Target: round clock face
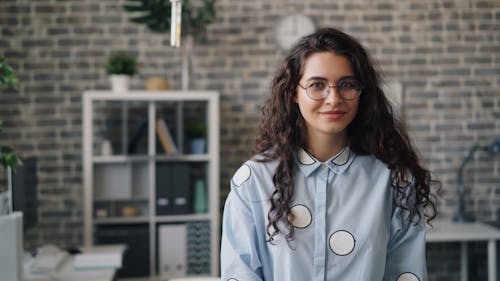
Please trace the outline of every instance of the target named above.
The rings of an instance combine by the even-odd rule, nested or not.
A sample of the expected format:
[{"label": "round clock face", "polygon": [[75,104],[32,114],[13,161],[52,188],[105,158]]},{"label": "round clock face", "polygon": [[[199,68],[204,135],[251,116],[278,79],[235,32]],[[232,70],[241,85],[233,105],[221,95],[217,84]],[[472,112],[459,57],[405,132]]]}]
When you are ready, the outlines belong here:
[{"label": "round clock face", "polygon": [[276,34],[277,42],[282,49],[287,50],[291,48],[296,41],[302,37],[311,33],[315,31],[315,25],[311,18],[302,14],[293,14],[282,17],[277,24],[276,29]]}]

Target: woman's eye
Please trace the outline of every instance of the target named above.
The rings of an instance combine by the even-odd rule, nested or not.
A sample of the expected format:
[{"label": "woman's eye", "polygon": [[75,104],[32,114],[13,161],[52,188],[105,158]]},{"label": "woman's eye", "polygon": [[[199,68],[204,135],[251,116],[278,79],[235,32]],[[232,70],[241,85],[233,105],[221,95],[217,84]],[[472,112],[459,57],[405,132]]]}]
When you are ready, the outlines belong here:
[{"label": "woman's eye", "polygon": [[324,89],[325,87],[325,83],[320,81],[318,82],[311,82],[309,85],[310,88],[315,89]]},{"label": "woman's eye", "polygon": [[338,85],[339,88],[350,89],[356,89],[357,87],[357,83],[354,81],[341,81]]}]

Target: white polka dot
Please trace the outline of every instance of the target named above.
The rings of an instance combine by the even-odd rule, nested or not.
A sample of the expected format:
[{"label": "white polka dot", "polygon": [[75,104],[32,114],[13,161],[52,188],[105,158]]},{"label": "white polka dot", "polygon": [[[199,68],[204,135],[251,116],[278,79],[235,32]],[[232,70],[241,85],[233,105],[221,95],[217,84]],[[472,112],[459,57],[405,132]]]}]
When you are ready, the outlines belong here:
[{"label": "white polka dot", "polygon": [[298,152],[298,159],[301,164],[306,165],[310,165],[316,162],[305,150],[301,148]]},{"label": "white polka dot", "polygon": [[251,171],[249,166],[245,164],[246,165],[241,166],[235,173],[233,177],[232,181],[235,185],[239,187],[240,186],[249,179],[251,175]]},{"label": "white polka dot", "polygon": [[306,206],[302,205],[296,205],[291,208],[291,212],[294,216],[294,218],[291,222],[292,225],[298,228],[304,228],[310,225],[310,224],[312,220],[312,216],[310,211]]},{"label": "white polka dot", "polygon": [[338,166],[340,166],[345,164],[348,162],[350,154],[350,150],[347,146],[338,156],[333,159],[332,158],[332,163]]},{"label": "white polka dot", "polygon": [[407,272],[400,275],[397,279],[397,281],[419,281],[419,279],[415,274]]},{"label": "white polka dot", "polygon": [[343,256],[350,254],[353,250],[355,246],[355,240],[352,234],[347,231],[343,230],[341,230],[336,232],[331,235],[329,241],[330,247],[333,252],[338,255]]}]

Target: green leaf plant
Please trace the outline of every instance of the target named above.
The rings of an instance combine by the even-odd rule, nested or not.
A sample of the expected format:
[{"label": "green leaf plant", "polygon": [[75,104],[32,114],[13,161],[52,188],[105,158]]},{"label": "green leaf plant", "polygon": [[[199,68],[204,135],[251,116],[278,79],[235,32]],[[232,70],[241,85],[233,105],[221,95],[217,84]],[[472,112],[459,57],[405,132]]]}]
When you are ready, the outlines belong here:
[{"label": "green leaf plant", "polygon": [[[171,14],[171,4],[170,0],[128,0],[123,7],[125,10],[134,14],[131,19],[132,22],[140,24],[145,24],[152,32],[170,32]],[[194,6],[189,0],[182,0],[182,36],[191,35],[199,42],[204,40],[203,35],[206,30],[206,26],[214,20],[215,16],[215,9],[214,4],[215,0],[201,0],[196,2],[202,2]]]},{"label": "green leaf plant", "polygon": [[9,66],[6,62],[6,58],[2,56],[0,56],[0,89],[10,89],[17,90],[17,79],[11,66]]},{"label": "green leaf plant", "polygon": [[[0,90],[12,89],[15,90],[17,89],[17,79],[11,66],[6,63],[6,58],[0,55]],[[4,145],[0,145],[0,164],[5,168],[10,167],[14,169],[18,166],[22,164],[21,157],[17,156],[13,148],[9,146]],[[2,130],[3,123],[0,119],[0,133]]]},{"label": "green leaf plant", "polygon": [[137,62],[135,56],[124,52],[115,52],[110,55],[105,66],[106,70],[108,74],[120,74],[132,76],[137,72]]}]

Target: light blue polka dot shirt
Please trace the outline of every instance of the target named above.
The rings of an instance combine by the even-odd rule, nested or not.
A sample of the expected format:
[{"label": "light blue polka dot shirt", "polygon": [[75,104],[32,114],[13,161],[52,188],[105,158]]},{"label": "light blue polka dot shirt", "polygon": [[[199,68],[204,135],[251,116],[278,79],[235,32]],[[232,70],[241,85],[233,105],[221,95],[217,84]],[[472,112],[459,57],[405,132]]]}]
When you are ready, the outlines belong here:
[{"label": "light blue polka dot shirt", "polygon": [[262,162],[248,161],[237,170],[231,181],[231,190],[225,204],[223,219],[223,231],[221,247],[221,276],[223,281],[293,281],[423,281],[427,280],[425,257],[425,227],[422,219],[417,225],[399,219],[403,210],[392,205],[391,171],[379,160],[372,156],[355,155],[349,148],[346,148],[326,162],[320,162],[301,148],[295,155],[296,164],[294,175],[295,196],[290,206],[295,217],[292,223],[295,229],[295,238],[289,245],[282,233],[278,234],[272,244],[267,242],[266,227],[271,195],[274,189],[272,177],[278,161]]}]

